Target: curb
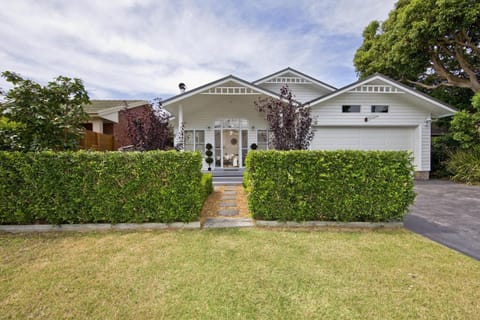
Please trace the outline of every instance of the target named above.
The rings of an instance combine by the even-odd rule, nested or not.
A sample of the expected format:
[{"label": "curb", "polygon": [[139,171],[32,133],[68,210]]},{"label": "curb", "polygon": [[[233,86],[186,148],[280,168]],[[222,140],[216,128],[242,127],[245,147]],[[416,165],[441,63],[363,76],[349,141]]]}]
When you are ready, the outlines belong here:
[{"label": "curb", "polygon": [[327,227],[342,228],[347,228],[370,229],[378,229],[382,228],[389,229],[394,229],[403,228],[404,226],[403,222],[344,222],[322,221],[312,221],[296,222],[288,221],[286,222],[274,221],[256,220],[256,226],[270,228],[279,228],[277,227],[286,228],[316,227],[329,228]]},{"label": "curb", "polygon": [[70,232],[105,231],[116,230],[114,231],[131,230],[153,230],[176,229],[201,229],[200,222],[196,221],[197,222],[185,223],[178,222],[169,224],[163,223],[142,223],[138,224],[134,223],[106,224],[69,224],[53,225],[49,224],[41,225],[0,225],[0,232],[15,233],[53,232]]}]

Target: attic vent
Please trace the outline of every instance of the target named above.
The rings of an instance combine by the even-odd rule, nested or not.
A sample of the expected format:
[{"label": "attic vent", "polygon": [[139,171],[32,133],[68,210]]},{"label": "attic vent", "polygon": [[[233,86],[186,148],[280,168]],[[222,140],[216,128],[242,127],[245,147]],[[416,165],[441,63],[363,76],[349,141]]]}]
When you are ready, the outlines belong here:
[{"label": "attic vent", "polygon": [[363,85],[354,88],[349,92],[360,93],[404,93],[404,92],[395,87],[387,85]]},{"label": "attic vent", "polygon": [[287,83],[304,84],[308,84],[312,82],[303,78],[297,77],[275,77],[265,82],[268,83]]}]

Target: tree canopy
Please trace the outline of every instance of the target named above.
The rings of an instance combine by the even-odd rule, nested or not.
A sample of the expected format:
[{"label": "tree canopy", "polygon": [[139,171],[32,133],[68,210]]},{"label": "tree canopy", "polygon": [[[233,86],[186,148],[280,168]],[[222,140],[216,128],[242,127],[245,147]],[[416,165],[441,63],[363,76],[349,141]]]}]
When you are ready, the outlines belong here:
[{"label": "tree canopy", "polygon": [[3,100],[0,104],[0,115],[5,117],[10,122],[15,123],[15,128],[11,127],[5,132],[10,136],[2,140],[13,142],[8,148],[12,150],[30,151],[49,150],[63,150],[76,149],[79,144],[79,139],[83,129],[82,125],[88,117],[82,106],[89,103],[89,98],[81,80],[60,76],[43,86],[33,80],[25,79],[17,73],[6,71],[1,74],[7,81],[12,84],[13,88],[0,94]]},{"label": "tree canopy", "polygon": [[124,110],[127,120],[127,134],[131,141],[134,150],[140,151],[157,150],[165,150],[172,146],[173,142],[172,133],[172,129],[169,123],[170,114],[162,107],[161,100],[157,98],[149,106],[144,108],[139,115],[129,109]]},{"label": "tree canopy", "polygon": [[467,88],[474,92],[480,92],[480,2],[476,0],[399,0],[385,22],[373,21],[363,31],[363,43],[356,53],[354,59],[355,67],[361,78],[379,72],[414,85],[430,89],[445,86]]}]

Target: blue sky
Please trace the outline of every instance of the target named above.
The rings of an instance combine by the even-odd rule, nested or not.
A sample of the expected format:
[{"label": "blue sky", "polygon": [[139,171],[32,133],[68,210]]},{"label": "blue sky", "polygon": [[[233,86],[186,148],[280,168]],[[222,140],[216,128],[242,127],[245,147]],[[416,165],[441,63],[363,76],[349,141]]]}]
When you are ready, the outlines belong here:
[{"label": "blue sky", "polygon": [[[123,0],[108,1],[94,0],[73,1],[57,0],[0,0],[0,71],[10,70],[44,84],[59,75],[81,78],[92,99],[151,99],[155,97],[165,98],[178,93],[178,82],[184,82],[191,89],[229,74],[251,81],[289,66],[337,87],[341,87],[356,80],[352,59],[362,40],[361,34],[365,26],[372,20],[385,20],[394,6],[395,0],[349,0],[245,1],[199,0],[195,1]],[[1,78],[0,87],[9,88]]]}]

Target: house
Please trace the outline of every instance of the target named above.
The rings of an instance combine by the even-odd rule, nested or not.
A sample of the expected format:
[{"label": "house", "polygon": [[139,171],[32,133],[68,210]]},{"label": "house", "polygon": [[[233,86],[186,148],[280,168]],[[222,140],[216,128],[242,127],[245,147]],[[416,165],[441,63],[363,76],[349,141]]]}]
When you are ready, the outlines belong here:
[{"label": "house", "polygon": [[407,150],[413,153],[417,179],[428,179],[430,168],[430,155],[431,123],[433,119],[449,116],[454,113],[455,109],[431,97],[399,83],[381,74],[377,74],[339,89],[291,68],[287,68],[255,81],[250,82],[231,75],[188,91],[184,91],[185,85],[181,84],[181,93],[162,102],[163,106],[175,117],[174,130],[176,134],[184,123],[184,149],[205,152],[205,143],[211,143],[214,147],[214,170],[244,167],[246,155],[253,143],[257,144],[259,149],[270,149],[268,127],[263,114],[256,110],[254,103],[259,97],[268,97],[279,98],[280,87],[287,84],[294,94],[296,100],[309,106],[312,114],[314,136],[311,146],[312,150],[358,149],[363,150]]},{"label": "house", "polygon": [[84,106],[84,109],[89,116],[89,121],[83,125],[89,131],[106,134],[114,136],[116,146],[121,147],[126,146],[131,144],[127,134],[127,119],[124,111],[127,110],[135,115],[140,116],[144,109],[150,105],[150,102],[145,100],[92,100],[89,105]]}]

